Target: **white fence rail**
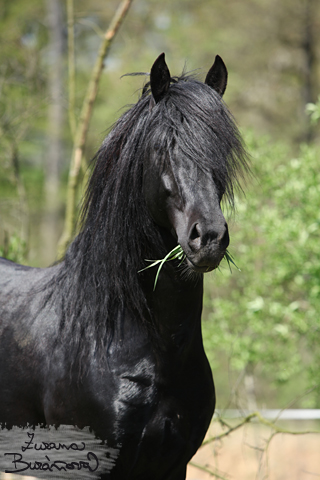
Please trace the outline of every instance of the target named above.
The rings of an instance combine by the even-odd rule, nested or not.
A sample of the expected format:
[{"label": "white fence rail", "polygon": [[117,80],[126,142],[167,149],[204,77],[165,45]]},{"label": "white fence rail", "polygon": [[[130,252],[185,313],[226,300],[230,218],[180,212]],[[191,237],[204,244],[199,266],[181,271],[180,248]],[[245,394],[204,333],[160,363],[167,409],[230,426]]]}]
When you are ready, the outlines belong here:
[{"label": "white fence rail", "polygon": [[[277,420],[275,419],[284,420],[320,420],[320,409],[283,409],[285,410],[277,409],[263,409],[258,411],[264,418],[272,420]],[[215,412],[215,417],[230,418],[241,418],[250,415],[254,411],[233,409],[221,410],[217,409]]]}]

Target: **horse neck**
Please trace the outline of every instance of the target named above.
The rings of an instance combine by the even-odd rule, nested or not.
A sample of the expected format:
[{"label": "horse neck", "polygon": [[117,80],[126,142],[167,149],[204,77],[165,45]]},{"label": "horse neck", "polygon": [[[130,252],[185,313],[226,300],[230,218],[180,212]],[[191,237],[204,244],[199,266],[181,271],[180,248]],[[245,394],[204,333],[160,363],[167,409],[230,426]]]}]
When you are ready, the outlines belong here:
[{"label": "horse neck", "polygon": [[[61,277],[65,301],[66,316],[70,319],[69,326],[79,330],[84,323],[96,338],[108,338],[117,325],[119,312],[127,311],[132,325],[145,326],[151,335],[155,332],[157,336],[168,345],[179,335],[199,338],[203,290],[202,277],[191,279],[184,278],[171,262],[164,265],[154,291],[156,268],[149,269],[142,273],[138,273],[145,264],[145,258],[161,258],[176,245],[176,241],[168,231],[156,227],[151,219],[145,221],[146,225],[135,226],[136,232],[132,237],[136,240],[130,243],[120,235],[113,237],[113,244],[109,246],[109,212],[107,211],[97,228],[94,221],[90,222],[91,217],[81,233],[72,244],[61,267]],[[86,317],[79,322],[78,315]],[[154,235],[146,234],[154,229]],[[99,216],[93,212],[93,219]],[[108,252],[113,248],[113,256]],[[195,335],[196,330],[199,335]]]},{"label": "horse neck", "polygon": [[[155,276],[157,267],[149,270],[146,289],[149,308],[153,312],[155,324],[162,338],[170,342],[181,336],[187,346],[189,338],[189,343],[201,339],[201,319],[203,292],[203,276],[191,277],[181,274],[176,265],[169,262],[163,266],[162,270],[155,288],[154,286]],[[172,236],[162,231],[161,234],[167,251],[170,251],[176,244]]]}]

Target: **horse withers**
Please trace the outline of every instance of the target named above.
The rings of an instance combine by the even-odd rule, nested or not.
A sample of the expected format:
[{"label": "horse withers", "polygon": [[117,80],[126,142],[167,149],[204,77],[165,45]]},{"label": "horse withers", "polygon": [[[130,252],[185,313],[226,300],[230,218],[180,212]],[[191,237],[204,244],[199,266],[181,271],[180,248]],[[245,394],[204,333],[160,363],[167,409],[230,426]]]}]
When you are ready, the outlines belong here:
[{"label": "horse withers", "polygon": [[[88,426],[111,447],[119,448],[119,455],[112,470],[103,477],[114,480],[185,480],[187,463],[199,448],[209,426],[215,406],[215,393],[211,371],[203,348],[201,325],[203,274],[216,268],[224,256],[229,243],[228,227],[220,206],[223,197],[233,204],[233,193],[239,177],[247,169],[246,156],[238,129],[222,99],[227,83],[227,69],[218,55],[203,84],[190,74],[172,78],[162,53],[155,62],[139,101],[121,116],[99,149],[83,205],[81,229],[61,262],[49,268],[40,269],[21,266],[4,259],[0,261],[0,422],[7,427],[33,425],[65,425]],[[161,259],[178,244],[183,248],[184,260],[165,263],[154,289],[155,269],[146,269],[146,259]]]}]

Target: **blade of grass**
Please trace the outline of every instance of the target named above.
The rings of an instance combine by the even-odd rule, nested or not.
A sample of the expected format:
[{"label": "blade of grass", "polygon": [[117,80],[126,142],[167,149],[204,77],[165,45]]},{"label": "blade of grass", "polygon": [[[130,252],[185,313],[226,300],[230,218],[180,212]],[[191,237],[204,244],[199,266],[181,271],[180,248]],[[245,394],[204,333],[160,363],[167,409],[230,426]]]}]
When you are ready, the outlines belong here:
[{"label": "blade of grass", "polygon": [[230,271],[231,272],[232,272],[231,268],[230,263],[234,265],[239,271],[241,271],[239,267],[236,264],[234,260],[234,258],[228,251],[227,249],[224,257],[227,260]]},{"label": "blade of grass", "polygon": [[154,290],[155,290],[159,275],[162,268],[165,262],[177,259],[181,260],[180,265],[183,260],[185,256],[185,255],[181,246],[179,245],[178,245],[168,253],[163,259],[159,260],[145,260],[153,262],[152,264],[146,267],[138,272],[139,273],[149,268],[159,265],[155,279],[154,286]]},{"label": "blade of grass", "polygon": [[[154,290],[155,290],[159,275],[162,268],[165,262],[170,261],[176,259],[180,260],[179,267],[186,256],[181,246],[178,245],[168,253],[163,259],[155,260],[145,260],[152,263],[146,267],[137,272],[139,273],[148,269],[154,267],[158,265],[158,269],[156,275],[154,285]],[[225,254],[223,258],[225,258],[228,264],[231,273],[232,273],[231,264],[235,266],[239,271],[241,271],[234,261],[234,257],[226,250]],[[220,270],[219,265],[217,268]]]}]

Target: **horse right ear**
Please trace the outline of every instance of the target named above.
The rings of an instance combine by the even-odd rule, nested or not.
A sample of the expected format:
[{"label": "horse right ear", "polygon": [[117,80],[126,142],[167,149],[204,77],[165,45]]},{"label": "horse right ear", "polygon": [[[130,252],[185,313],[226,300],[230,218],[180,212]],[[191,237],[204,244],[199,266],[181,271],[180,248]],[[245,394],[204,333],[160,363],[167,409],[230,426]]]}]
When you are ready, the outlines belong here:
[{"label": "horse right ear", "polygon": [[157,103],[164,97],[168,90],[170,85],[170,80],[171,76],[167,65],[165,61],[165,55],[163,52],[156,60],[153,65],[150,72],[150,81],[151,91],[155,101]]},{"label": "horse right ear", "polygon": [[214,63],[210,69],[206,77],[205,82],[208,85],[212,88],[222,97],[226,89],[228,76],[228,72],[226,67],[221,57],[217,55]]}]

